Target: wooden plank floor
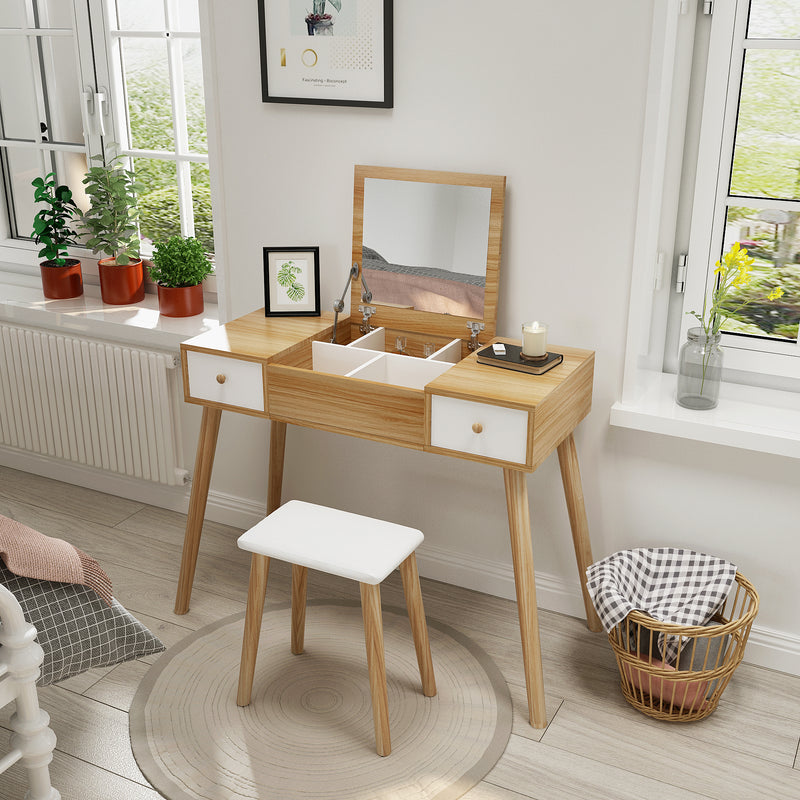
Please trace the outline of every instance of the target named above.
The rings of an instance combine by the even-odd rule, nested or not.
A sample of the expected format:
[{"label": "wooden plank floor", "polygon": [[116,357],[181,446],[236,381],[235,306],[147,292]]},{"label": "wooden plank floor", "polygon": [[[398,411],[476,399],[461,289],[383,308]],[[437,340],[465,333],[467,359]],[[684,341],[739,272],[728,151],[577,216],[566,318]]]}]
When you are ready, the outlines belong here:
[{"label": "wooden plank floor", "polygon": [[[589,633],[582,621],[550,612],[540,612],[549,727],[540,732],[528,726],[516,608],[513,602],[423,579],[422,586],[427,614],[462,631],[483,647],[500,667],[509,685],[514,705],[514,729],[504,755],[482,783],[465,795],[466,800],[598,800],[714,798],[720,800],[797,800],[800,796],[800,678],[743,664],[735,674],[716,712],[705,721],[680,725],[656,722],[633,710],[621,697],[615,663],[605,635]],[[172,611],[185,519],[183,515],[0,467],[0,512],[52,536],[63,537],[97,558],[112,578],[115,596],[170,646],[196,628],[244,609],[250,556],[234,546],[240,530],[213,523],[205,525],[190,613],[178,618]],[[156,657],[90,672],[40,691],[41,704],[48,712],[59,740],[52,767],[53,782],[66,800],[155,800],[159,797],[140,772],[130,751],[127,712],[138,684]],[[358,601],[358,584],[309,572],[309,598],[338,597]],[[273,564],[266,607],[289,600],[289,570],[282,564]],[[0,800],[21,800],[27,788],[18,764],[0,777]],[[404,605],[398,573],[384,584],[383,599],[386,604]],[[0,710],[0,754],[7,748],[9,709]],[[505,526],[496,535],[507,536]]]}]

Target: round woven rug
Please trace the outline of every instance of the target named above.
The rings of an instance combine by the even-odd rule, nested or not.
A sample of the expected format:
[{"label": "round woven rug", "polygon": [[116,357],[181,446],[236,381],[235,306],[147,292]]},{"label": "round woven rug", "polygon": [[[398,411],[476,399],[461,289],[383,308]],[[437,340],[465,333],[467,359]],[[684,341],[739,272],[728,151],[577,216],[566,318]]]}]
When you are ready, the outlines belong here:
[{"label": "round woven rug", "polygon": [[383,614],[392,752],[387,758],[376,755],[361,611],[358,603],[308,604],[304,655],[290,654],[290,607],[271,608],[264,616],[251,703],[246,709],[235,705],[244,613],[233,615],[195,632],[161,656],[140,685],[130,711],[130,736],[136,762],[151,784],[169,800],[284,800],[320,798],[327,800],[451,800],[461,796],[484,777],[505,750],[511,730],[512,714],[508,688],[497,666],[480,647],[459,632],[429,617],[428,624],[438,694],[432,698],[423,697],[412,637],[405,609],[384,606]]}]

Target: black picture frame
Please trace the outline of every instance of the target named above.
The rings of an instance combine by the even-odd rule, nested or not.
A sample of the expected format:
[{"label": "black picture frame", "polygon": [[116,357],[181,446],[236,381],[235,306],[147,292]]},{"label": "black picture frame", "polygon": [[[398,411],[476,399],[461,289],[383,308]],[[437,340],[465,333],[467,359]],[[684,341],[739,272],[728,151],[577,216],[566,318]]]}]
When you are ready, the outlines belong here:
[{"label": "black picture frame", "polygon": [[[279,103],[384,108],[393,108],[393,0],[338,0],[340,7],[350,2],[357,15],[344,19],[352,35],[338,37],[350,43],[347,49],[339,44],[336,36],[311,36],[312,25],[297,15],[297,9],[306,9],[314,0],[299,4],[286,0],[257,0],[258,5],[262,82],[262,102]],[[337,18],[327,26],[334,31]],[[310,39],[317,39],[313,47]]]},{"label": "black picture frame", "polygon": [[265,305],[265,316],[320,316],[319,247],[263,247],[263,262]]}]

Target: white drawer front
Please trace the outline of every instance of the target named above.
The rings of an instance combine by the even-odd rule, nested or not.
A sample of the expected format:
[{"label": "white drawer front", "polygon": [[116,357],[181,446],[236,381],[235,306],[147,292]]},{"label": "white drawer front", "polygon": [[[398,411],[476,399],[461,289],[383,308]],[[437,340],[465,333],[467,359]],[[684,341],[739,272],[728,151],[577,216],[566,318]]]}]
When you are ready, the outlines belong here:
[{"label": "white drawer front", "polygon": [[431,395],[431,446],[458,451],[481,457],[514,463],[525,464],[527,460],[528,415],[526,411],[446,397]]},{"label": "white drawer front", "polygon": [[262,372],[261,364],[230,358],[191,351],[186,351],[189,383],[189,394],[194,398],[259,411],[265,411]]}]

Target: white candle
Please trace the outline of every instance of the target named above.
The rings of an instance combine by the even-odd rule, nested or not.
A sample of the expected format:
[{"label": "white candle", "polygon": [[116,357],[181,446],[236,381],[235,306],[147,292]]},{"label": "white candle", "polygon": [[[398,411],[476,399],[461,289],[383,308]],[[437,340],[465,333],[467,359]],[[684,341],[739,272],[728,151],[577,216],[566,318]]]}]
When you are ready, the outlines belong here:
[{"label": "white candle", "polygon": [[536,321],[524,323],[522,327],[522,353],[527,356],[536,357],[541,357],[547,355],[547,326],[543,323]]}]

